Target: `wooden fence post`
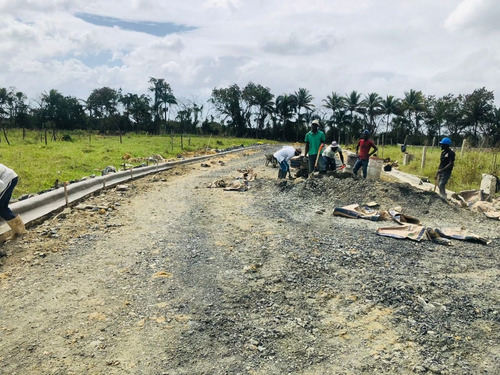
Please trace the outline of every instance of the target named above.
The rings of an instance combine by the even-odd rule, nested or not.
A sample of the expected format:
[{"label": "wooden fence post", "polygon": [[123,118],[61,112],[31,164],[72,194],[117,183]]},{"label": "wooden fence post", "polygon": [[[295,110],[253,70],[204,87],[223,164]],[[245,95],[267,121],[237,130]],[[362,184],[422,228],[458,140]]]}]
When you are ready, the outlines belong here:
[{"label": "wooden fence post", "polygon": [[423,147],[422,155],[421,170],[423,170],[425,166],[426,158],[427,145]]},{"label": "wooden fence post", "polygon": [[461,157],[463,156],[464,150],[466,146],[466,139],[464,139],[461,147]]}]

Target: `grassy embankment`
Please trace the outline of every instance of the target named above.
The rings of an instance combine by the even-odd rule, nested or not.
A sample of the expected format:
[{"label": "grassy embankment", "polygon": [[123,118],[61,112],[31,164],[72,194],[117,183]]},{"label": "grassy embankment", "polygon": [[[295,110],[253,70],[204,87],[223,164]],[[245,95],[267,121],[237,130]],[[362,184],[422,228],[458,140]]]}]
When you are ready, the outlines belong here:
[{"label": "grassy embankment", "polygon": [[[21,131],[11,129],[7,132],[11,146],[2,138],[0,144],[0,162],[15,170],[20,177],[18,186],[15,188],[13,196],[15,198],[25,194],[38,192],[52,187],[57,179],[61,182],[79,179],[93,174],[100,175],[102,170],[107,166],[114,166],[118,169],[122,169],[122,164],[128,162],[122,158],[126,153],[133,158],[145,158],[154,154],[159,154],[166,159],[176,158],[180,154],[191,153],[208,148],[225,149],[234,146],[255,144],[259,140],[222,137],[196,136],[183,135],[183,149],[181,149],[181,135],[173,136],[173,149],[171,135],[159,136],[154,136],[131,134],[124,135],[121,144],[118,136],[105,136],[93,135],[90,141],[87,132],[63,132],[70,135],[72,141],[48,141],[46,145],[40,138],[40,132],[28,132],[23,140]],[[131,164],[140,165],[139,161]]]},{"label": "grassy embankment", "polygon": [[[485,149],[465,149],[462,156],[460,147],[451,147],[456,153],[456,159],[451,178],[447,185],[447,189],[457,192],[467,190],[474,190],[479,189],[483,173],[496,175],[500,175],[500,157],[497,157],[499,150]],[[389,158],[393,161],[397,161],[399,165],[399,169],[404,172],[419,176],[426,177],[433,183],[439,164],[441,151],[440,147],[427,147],[425,165],[422,169],[423,146],[408,146],[407,152],[414,155],[414,159],[407,165],[403,167],[403,154],[398,146],[387,146],[383,149],[380,147],[379,157]]]}]

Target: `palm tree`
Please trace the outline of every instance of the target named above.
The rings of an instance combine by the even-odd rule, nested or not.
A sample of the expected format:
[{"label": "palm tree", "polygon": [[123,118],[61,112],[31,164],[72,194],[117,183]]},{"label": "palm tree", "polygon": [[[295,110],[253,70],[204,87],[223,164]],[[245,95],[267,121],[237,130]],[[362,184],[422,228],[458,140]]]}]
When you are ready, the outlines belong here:
[{"label": "palm tree", "polygon": [[150,77],[149,82],[151,85],[148,90],[154,93],[153,111],[155,118],[155,122],[157,125],[157,133],[160,134],[160,124],[162,104],[164,105],[163,110],[165,117],[165,121],[166,123],[167,111],[167,105],[178,104],[173,94],[169,83],[168,83],[162,78],[158,79],[156,78]]},{"label": "palm tree", "polygon": [[302,124],[302,116],[301,109],[303,108],[308,111],[312,110],[315,106],[311,103],[314,99],[307,89],[303,88],[299,88],[299,90],[294,93],[296,100],[296,107],[298,115],[296,130],[296,139],[300,138],[298,134],[299,132],[299,128]]},{"label": "palm tree", "polygon": [[282,137],[284,141],[286,138],[286,128],[289,121],[292,117],[296,109],[296,104],[297,100],[294,94],[288,95],[289,94],[284,94],[277,97],[276,102],[276,109],[277,113],[281,119],[283,124],[282,133]]},{"label": "palm tree", "polygon": [[[391,95],[387,95],[385,99],[381,100],[381,113],[385,116],[386,120],[386,128],[384,136],[382,142],[382,146],[384,146],[386,137],[387,137],[389,124],[391,116],[398,114],[400,111],[400,107],[401,103],[400,100]],[[383,147],[381,154],[383,158]]]},{"label": "palm tree", "polygon": [[360,100],[361,94],[356,91],[352,91],[349,95],[346,95],[345,100],[345,102],[347,110],[349,110],[351,118],[350,121],[350,128],[349,130],[351,135],[353,134],[354,130],[354,125],[353,127],[354,119],[354,114],[355,112],[359,114],[364,114],[364,109],[363,104]]},{"label": "palm tree", "polygon": [[336,126],[333,130],[332,136],[334,140],[338,140],[339,143],[341,143],[341,138],[344,134],[344,140],[346,144],[348,143],[350,122],[350,117],[347,113],[347,109],[342,108],[335,112],[332,118],[332,122],[336,124]]},{"label": "palm tree", "polygon": [[[414,124],[413,131],[412,133],[415,135],[419,132],[420,125],[419,121],[420,117],[419,114],[424,111],[424,100],[422,92],[411,89],[409,92],[405,92],[405,97],[402,102],[402,106],[403,110],[407,112],[407,117],[410,124]],[[414,123],[411,120],[414,115]]]},{"label": "palm tree", "polygon": [[335,92],[332,92],[332,94],[327,96],[323,101],[324,102],[323,107],[331,110],[332,114],[330,117],[330,124],[333,129],[337,129],[339,124],[336,120],[338,113],[344,109],[345,104],[344,99]]},{"label": "palm tree", "polygon": [[365,112],[368,117],[368,130],[372,133],[374,133],[376,129],[375,118],[382,113],[381,108],[382,98],[376,93],[371,93],[365,96],[362,102],[364,109],[365,107],[366,112]]},{"label": "palm tree", "polygon": [[427,136],[430,137],[441,136],[441,128],[442,128],[448,113],[450,106],[450,101],[451,95],[436,99],[434,96],[429,96],[426,100],[426,112]]},{"label": "palm tree", "polygon": [[167,124],[168,120],[167,115],[170,111],[172,105],[178,105],[177,101],[175,97],[171,91],[166,91],[161,94],[160,98],[161,104],[162,102],[164,109],[163,107],[165,125],[165,129],[167,129]]}]

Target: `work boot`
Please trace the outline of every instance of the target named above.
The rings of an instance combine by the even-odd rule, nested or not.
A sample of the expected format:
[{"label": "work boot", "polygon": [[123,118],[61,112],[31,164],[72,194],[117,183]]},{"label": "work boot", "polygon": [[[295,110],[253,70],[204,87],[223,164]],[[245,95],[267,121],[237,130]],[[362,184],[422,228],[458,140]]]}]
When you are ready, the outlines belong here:
[{"label": "work boot", "polygon": [[13,233],[13,235],[8,239],[10,240],[14,239],[23,235],[27,233],[25,226],[19,214],[13,219],[5,222],[10,226],[10,227]]}]

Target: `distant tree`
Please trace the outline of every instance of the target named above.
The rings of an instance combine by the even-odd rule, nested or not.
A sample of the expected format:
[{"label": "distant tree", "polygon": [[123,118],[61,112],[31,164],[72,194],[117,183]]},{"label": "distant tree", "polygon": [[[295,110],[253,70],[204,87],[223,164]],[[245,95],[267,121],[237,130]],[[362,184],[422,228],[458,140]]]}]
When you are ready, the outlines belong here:
[{"label": "distant tree", "polygon": [[465,95],[463,103],[463,108],[464,118],[468,125],[468,132],[476,142],[479,139],[478,134],[480,130],[485,130],[485,126],[488,124],[491,117],[494,106],[494,92],[486,90],[483,86],[483,88],[474,90],[472,94]]},{"label": "distant tree", "polygon": [[192,108],[188,106],[182,106],[181,104],[181,108],[177,113],[176,120],[178,121],[179,129],[181,136],[181,149],[184,149],[183,144],[183,135],[186,131],[191,125]]},{"label": "distant tree", "polygon": [[102,88],[93,90],[87,100],[87,105],[92,111],[96,119],[100,120],[101,126],[101,130],[110,130],[112,121],[114,116],[114,122],[118,129],[120,141],[122,144],[122,134],[118,119],[116,116],[118,112],[118,105],[120,97],[120,93],[116,90],[108,87],[102,87]]},{"label": "distant tree", "polygon": [[386,135],[389,131],[389,126],[390,120],[392,116],[397,115],[401,113],[401,101],[393,96],[391,95],[387,95],[385,99],[382,99],[381,104],[381,110],[386,120],[386,130],[385,128]]},{"label": "distant tree", "polygon": [[329,121],[332,128],[335,129],[334,132],[337,132],[335,139],[338,139],[339,135],[338,124],[337,120],[339,116],[338,116],[340,111],[343,111],[343,115],[345,115],[344,106],[345,108],[344,98],[339,95],[335,92],[331,92],[333,93],[329,95],[323,101],[323,107],[324,107],[332,111]]},{"label": "distant tree", "polygon": [[375,133],[377,128],[376,119],[379,115],[383,114],[382,105],[382,98],[376,93],[371,93],[366,95],[361,104],[365,108],[364,112],[368,119],[367,123],[368,125],[368,129],[371,133]]},{"label": "distant tree", "polygon": [[[131,115],[131,109],[138,96],[137,94],[128,93],[124,94],[123,94],[120,89],[119,96],[119,100],[118,98],[119,103],[121,103],[123,107],[123,115],[129,124],[133,123]],[[136,122],[132,127],[137,131],[137,126]]]},{"label": "distant tree", "polygon": [[409,92],[405,92],[405,96],[402,102],[402,108],[405,112],[407,116],[408,122],[407,122],[410,127],[407,131],[411,134],[416,135],[420,132],[420,114],[425,110],[424,103],[424,98],[422,92],[411,89]]},{"label": "distant tree", "polygon": [[444,126],[448,118],[448,113],[452,107],[453,99],[453,94],[449,94],[440,98],[436,98],[433,96],[428,96],[425,100],[425,113],[424,117],[426,122],[427,128],[427,135],[429,138],[436,137],[440,137]]},{"label": "distant tree", "polygon": [[305,109],[308,113],[314,108],[314,104],[311,103],[314,99],[307,89],[303,88],[299,88],[298,91],[293,92],[296,99],[296,109],[298,117],[296,125],[296,140],[300,139],[299,138],[299,130],[303,125],[303,115],[300,109]]},{"label": "distant tree", "polygon": [[258,138],[258,134],[264,130],[265,125],[265,121],[267,117],[273,114],[274,110],[274,104],[273,100],[274,96],[270,91],[270,89],[259,84],[255,84],[251,82],[244,88],[242,93],[242,97],[248,104],[251,110],[255,107],[257,112],[254,114],[256,119],[256,138]]},{"label": "distant tree", "polygon": [[6,127],[7,121],[12,117],[10,116],[13,100],[14,102],[12,90],[8,90],[5,88],[0,88],[0,121],[2,130],[6,141],[9,146],[10,144],[7,134]]},{"label": "distant tree", "polygon": [[13,120],[14,126],[22,128],[23,140],[25,139],[26,133],[26,127],[28,123],[28,105],[26,104],[27,98],[25,94],[19,91],[16,91],[13,100],[14,112],[13,110],[14,122]]},{"label": "distant tree", "polygon": [[152,127],[150,98],[144,94],[140,95],[131,93],[122,94],[120,93],[119,101],[122,105],[124,109],[123,115],[127,122],[130,129],[136,132],[145,131],[153,135],[156,130]]},{"label": "distant tree", "polygon": [[135,96],[131,106],[129,110],[130,116],[132,120],[136,125],[136,131],[144,131],[148,132],[152,134],[154,130],[152,126],[151,105],[151,99],[145,94]]},{"label": "distant tree", "polygon": [[339,142],[343,139],[346,145],[350,141],[350,137],[351,117],[347,113],[347,109],[341,108],[334,114],[333,120],[336,125],[336,132],[335,129],[332,133],[332,139]]},{"label": "distant tree", "polygon": [[350,112],[350,123],[349,136],[355,135],[359,130],[355,124],[359,124],[359,122],[355,120],[355,112],[362,115],[365,113],[365,109],[361,100],[361,94],[356,91],[352,91],[349,95],[346,95],[344,99],[347,110]]},{"label": "distant tree", "polygon": [[[57,141],[56,133],[57,129],[62,129],[65,121],[65,114],[66,110],[65,105],[65,97],[57,90],[53,89],[46,93],[42,94],[44,106],[43,110],[46,123],[52,131],[52,135],[51,137],[53,141]],[[45,143],[47,143],[47,137],[45,132]]]},{"label": "distant tree", "polygon": [[295,95],[284,94],[276,97],[276,110],[277,114],[281,120],[282,126],[282,140],[286,140],[287,129],[290,121],[296,109],[296,105],[297,101]]},{"label": "distant tree", "polygon": [[163,109],[165,125],[168,121],[168,115],[171,111],[172,106],[178,104],[176,97],[171,93],[173,92],[165,92],[161,97],[161,101],[163,105]]},{"label": "distant tree", "polygon": [[237,136],[244,136],[246,131],[245,122],[245,115],[242,104],[242,92],[237,84],[234,84],[227,88],[214,88],[211,95],[210,101],[218,113],[223,117],[223,121],[229,120],[228,124],[233,134]]},{"label": "distant tree", "polygon": [[160,134],[161,113],[163,110],[165,125],[167,122],[167,113],[172,105],[177,104],[177,100],[173,94],[170,84],[166,82],[163,78],[158,79],[156,78],[150,77],[149,82],[151,85],[148,90],[154,93],[153,101],[153,105],[154,121],[157,127],[157,134]]},{"label": "distant tree", "polygon": [[489,120],[484,128],[484,136],[491,140],[491,145],[495,147],[500,146],[500,108],[493,108],[490,119]]},{"label": "distant tree", "polygon": [[445,98],[447,102],[447,110],[445,113],[445,119],[444,126],[448,131],[447,133],[454,143],[458,143],[463,137],[465,130],[467,127],[467,123],[464,116],[463,105],[464,99],[465,99],[463,95],[459,95],[456,97],[450,95]]},{"label": "distant tree", "polygon": [[200,106],[195,102],[191,100],[186,100],[188,101],[178,103],[180,109],[178,110],[176,118],[178,122],[179,126],[179,130],[181,134],[186,132],[192,134],[196,133],[198,124],[200,124],[200,118],[203,110],[203,106],[204,105]]}]

